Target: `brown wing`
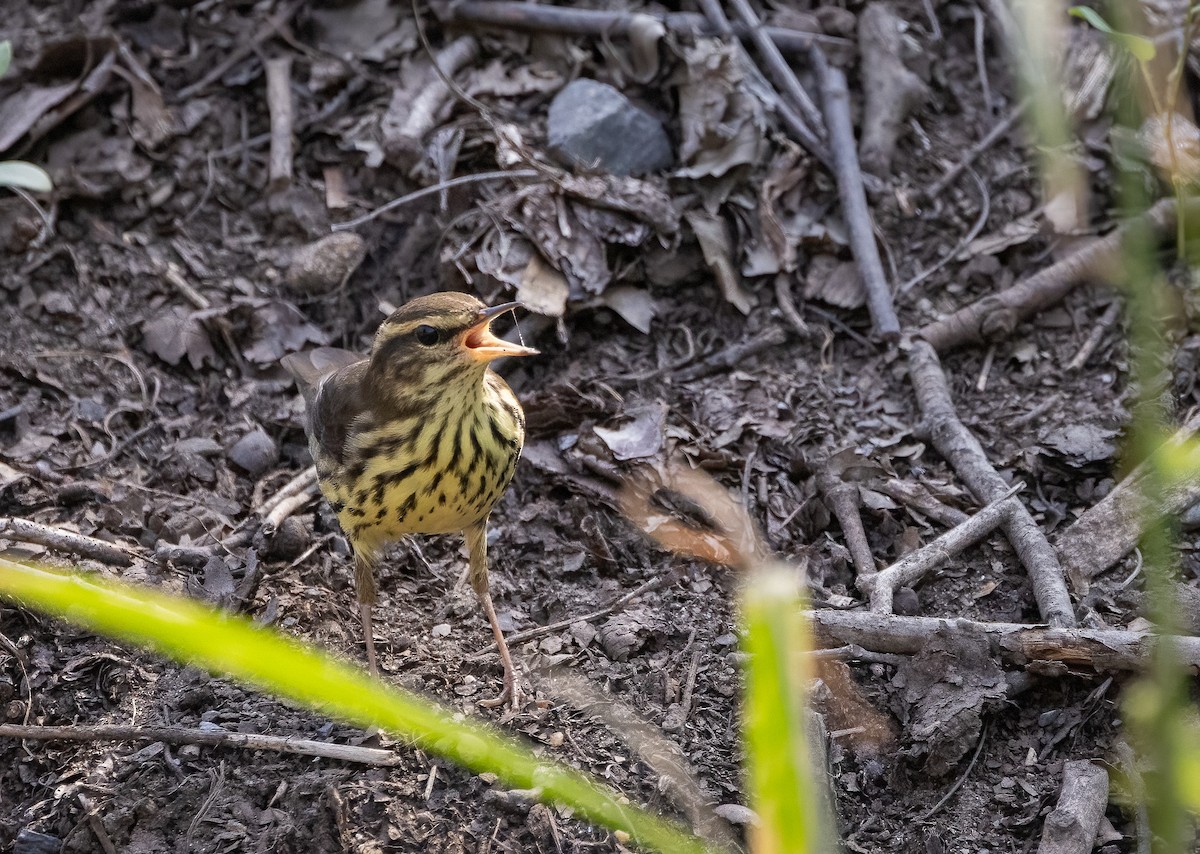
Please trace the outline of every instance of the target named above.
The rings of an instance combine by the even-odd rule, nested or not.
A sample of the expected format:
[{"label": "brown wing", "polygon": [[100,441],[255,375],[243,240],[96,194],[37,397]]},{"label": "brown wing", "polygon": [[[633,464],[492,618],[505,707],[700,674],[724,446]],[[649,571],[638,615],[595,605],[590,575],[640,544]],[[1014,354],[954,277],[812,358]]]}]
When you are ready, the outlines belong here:
[{"label": "brown wing", "polygon": [[363,356],[346,350],[328,347],[320,347],[312,350],[288,354],[280,360],[282,366],[292,374],[307,404],[311,405],[312,398],[320,381],[326,376],[340,369],[365,361]]},{"label": "brown wing", "polygon": [[318,467],[323,468],[323,458],[340,465],[344,462],[346,437],[350,427],[364,409],[361,386],[368,362],[360,355],[334,348],[318,348],[311,351],[290,354],[282,359],[280,363],[294,376],[306,402],[307,418],[306,429]]}]

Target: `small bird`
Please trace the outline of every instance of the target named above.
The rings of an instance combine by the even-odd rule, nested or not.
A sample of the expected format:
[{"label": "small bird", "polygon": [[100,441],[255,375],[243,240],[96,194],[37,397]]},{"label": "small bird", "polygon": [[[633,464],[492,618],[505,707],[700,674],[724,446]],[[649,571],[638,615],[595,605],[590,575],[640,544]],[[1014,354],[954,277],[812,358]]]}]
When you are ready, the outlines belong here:
[{"label": "small bird", "polygon": [[463,533],[469,553],[468,577],[490,623],[504,669],[504,693],[482,704],[521,706],[516,673],[489,593],[486,530],[489,513],[511,480],[524,443],[525,415],[511,388],[488,365],[500,357],[537,355],[539,351],[500,339],[489,330],[492,320],[519,307],[517,302],[488,307],[469,294],[446,292],[416,298],[393,312],[378,328],[369,357],[329,347],[290,355],[281,361],[295,378],[306,402],[306,428],[322,491],[354,549],[356,587],[370,671],[378,676],[371,618],[377,591],[373,573],[383,546],[409,534]]}]

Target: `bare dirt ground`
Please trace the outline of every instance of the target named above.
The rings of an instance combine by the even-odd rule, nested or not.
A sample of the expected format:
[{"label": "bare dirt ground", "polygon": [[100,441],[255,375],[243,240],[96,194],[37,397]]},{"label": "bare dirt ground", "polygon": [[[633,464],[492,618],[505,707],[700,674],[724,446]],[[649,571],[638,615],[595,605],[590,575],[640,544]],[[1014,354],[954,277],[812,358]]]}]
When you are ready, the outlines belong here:
[{"label": "bare dirt ground", "polygon": [[[371,0],[311,10],[294,3],[80,3],[7,3],[0,36],[14,40],[15,67],[1,87],[5,155],[46,164],[56,180],[49,230],[20,198],[0,197],[0,512],[134,546],[146,557],[125,568],[85,562],[87,568],[213,600],[357,660],[363,655],[346,546],[326,505],[310,501],[271,538],[257,533],[262,502],[309,464],[296,391],[276,363],[282,354],[322,343],[364,349],[385,308],[437,289],[468,289],[489,300],[511,298],[516,283],[551,316],[522,321],[525,340],[545,353],[507,372],[530,416],[528,456],[493,516],[493,591],[502,620],[513,633],[594,611],[652,580],[660,581],[620,610],[514,646],[537,700],[514,718],[476,705],[499,690],[500,671],[475,600],[453,589],[464,562],[457,541],[432,537],[395,548],[382,573],[376,632],[386,677],[511,732],[669,815],[681,815],[653,770],[591,704],[561,697],[545,667],[581,674],[601,697],[662,730],[715,805],[743,804],[738,736],[739,653],[733,571],[674,556],[650,544],[611,503],[627,467],[672,454],[704,468],[743,500],[777,554],[806,567],[815,602],[845,607],[858,597],[845,540],[816,483],[836,453],[853,448],[869,545],[880,567],[928,541],[978,506],[922,432],[903,357],[872,341],[830,173],[786,138],[752,93],[725,113],[751,135],[747,146],[707,149],[680,105],[715,70],[683,35],[657,43],[648,72],[623,40],[450,29],[431,14],[425,22],[435,51],[476,32],[453,77],[487,112],[450,97],[439,103],[414,153],[400,128],[433,83],[409,8]],[[614,837],[411,749],[399,767],[377,768],[273,753],[189,746],[0,740],[0,847],[33,830],[62,840],[62,851],[618,851]],[[830,759],[841,833],[855,852],[1031,851],[1057,796],[1066,759],[1108,759],[1118,734],[1120,675],[1061,670],[979,700],[956,737],[915,731],[921,670],[885,657],[830,666],[830,691],[844,678],[867,704],[831,729],[852,729],[869,717],[895,736],[881,747],[835,737]],[[901,56],[924,86],[872,207],[905,328],[914,328],[1044,266],[1073,245],[1044,228],[1033,157],[1018,128],[1004,134],[957,180],[931,200],[920,195],[1017,103],[995,20],[960,2],[895,2],[904,29]],[[944,358],[959,413],[1046,532],[1059,530],[1111,489],[1126,408],[1127,368],[1119,323],[1080,368],[1067,369],[1113,296],[1085,287],[992,346],[966,348]],[[362,732],[7,604],[0,608],[0,712],[10,723],[180,725],[355,743]],[[577,75],[608,81],[661,119],[677,152],[691,145],[690,175],[669,169],[629,191],[584,194],[529,180],[479,181],[416,201],[358,227],[366,257],[343,285],[336,274],[288,275],[296,251],[357,214],[445,178],[517,167],[545,157],[547,107],[555,92]],[[900,613],[1037,624],[1030,583],[1003,537],[994,535],[917,588],[896,595]],[[773,22],[824,33],[830,58],[846,70],[856,116],[865,82],[856,40],[865,4],[779,10]],[[295,148],[291,181],[272,174],[265,63],[289,57]],[[1135,614],[1126,563],[1076,606],[1095,625],[1125,625]],[[1083,145],[1076,154],[1091,171],[1095,222],[1108,221],[1104,151]],[[1134,851],[1132,815],[1110,806],[1103,852]],[[1191,355],[1174,366],[1170,388],[1180,411],[1197,402]],[[906,484],[928,496],[924,512],[879,484]],[[1200,340],[1186,328],[1171,332],[1184,355]],[[787,312],[793,302],[811,334],[799,335]],[[67,557],[13,544],[23,555]]]}]

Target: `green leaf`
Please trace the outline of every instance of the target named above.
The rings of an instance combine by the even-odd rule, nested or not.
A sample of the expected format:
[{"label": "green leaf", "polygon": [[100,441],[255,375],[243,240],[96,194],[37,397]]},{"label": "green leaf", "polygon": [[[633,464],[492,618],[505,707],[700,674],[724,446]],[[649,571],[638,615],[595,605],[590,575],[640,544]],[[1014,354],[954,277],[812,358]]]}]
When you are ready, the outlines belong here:
[{"label": "green leaf", "polygon": [[830,829],[822,826],[821,805],[826,801],[818,788],[825,778],[811,767],[804,723],[804,651],[810,647],[800,613],[802,608],[795,569],[769,566],[755,569],[742,595],[743,620],[747,631],[744,647],[748,653],[744,725],[750,796],[759,821],[751,848],[758,854],[813,854],[836,850],[827,835]]},{"label": "green leaf", "polygon": [[1156,49],[1153,41],[1144,37],[1115,30],[1097,11],[1085,6],[1073,6],[1068,10],[1071,15],[1082,19],[1096,29],[1108,35],[1111,39],[1125,48],[1140,62],[1148,62],[1156,56]]},{"label": "green leaf", "polygon": [[95,632],[153,649],[179,661],[196,664],[357,725],[372,726],[410,739],[416,745],[477,772],[492,772],[511,787],[537,792],[540,799],[572,807],[577,816],[625,833],[644,849],[684,854],[703,854],[715,850],[677,826],[630,804],[619,792],[562,763],[536,755],[525,746],[482,725],[454,719],[453,712],[374,678],[325,652],[239,617],[221,613],[196,602],[124,583],[66,574],[0,559],[0,593],[22,605],[50,613]]},{"label": "green leaf", "polygon": [[0,78],[5,75],[11,63],[12,53],[11,43],[8,39],[0,42]]},{"label": "green leaf", "polygon": [[35,192],[50,192],[53,188],[51,178],[45,170],[33,164],[22,161],[0,161],[0,186],[21,188]]}]

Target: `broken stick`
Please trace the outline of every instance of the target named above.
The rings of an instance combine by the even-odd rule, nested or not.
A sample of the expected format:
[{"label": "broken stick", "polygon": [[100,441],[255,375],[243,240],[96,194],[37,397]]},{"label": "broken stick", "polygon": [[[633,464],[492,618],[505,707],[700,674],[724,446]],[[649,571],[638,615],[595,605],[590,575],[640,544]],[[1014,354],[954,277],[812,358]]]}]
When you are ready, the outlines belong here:
[{"label": "broken stick", "polygon": [[[1150,474],[1146,463],[1142,463],[1132,471],[1098,503],[1090,508],[1066,530],[1058,540],[1057,549],[1065,571],[1077,593],[1085,593],[1091,580],[1116,564],[1136,547],[1149,520],[1157,516],[1174,518],[1200,500],[1200,483],[1185,480],[1168,486],[1163,492],[1161,506],[1151,508],[1146,506],[1144,485]],[[1200,427],[1200,411],[1187,419],[1180,429],[1155,453],[1175,451],[1192,439]]]},{"label": "broken stick", "polygon": [[148,727],[126,725],[48,726],[0,724],[0,738],[58,741],[108,741],[161,742],[169,744],[229,747],[304,755],[379,766],[397,766],[407,761],[405,757],[387,750],[270,735],[190,728]]},{"label": "broken stick", "polygon": [[1064,763],[1063,784],[1059,800],[1055,808],[1045,819],[1038,854],[1090,854],[1093,850],[1097,833],[1109,800],[1109,782],[1107,770],[1087,760],[1069,760]]},{"label": "broken stick", "polygon": [[[1109,629],[1055,628],[1007,623],[982,622],[958,618],[909,617],[862,611],[811,610],[802,613],[811,626],[819,647],[859,646],[872,651],[911,655],[920,652],[935,633],[983,635],[989,643],[993,654],[1014,665],[1023,666],[1040,662],[1077,669],[1104,671],[1141,671],[1152,665],[1156,646],[1162,638],[1150,632]],[[1169,636],[1179,662],[1194,675],[1200,673],[1200,637]]]},{"label": "broken stick", "polygon": [[[921,328],[917,334],[941,354],[968,343],[1003,339],[1011,335],[1020,322],[1062,299],[1073,289],[1084,282],[1111,277],[1115,270],[1119,270],[1122,246],[1131,229],[1149,226],[1159,235],[1174,229],[1176,210],[1174,198],[1159,201],[1136,220],[1126,223],[1104,236],[1095,239],[1073,254],[1022,280],[1008,289],[989,295]],[[1189,218],[1200,213],[1200,204],[1187,212]]]},{"label": "broken stick", "polygon": [[265,64],[268,110],[270,118],[270,142],[268,172],[268,192],[275,193],[288,189],[291,185],[293,173],[293,149],[294,119],[293,100],[291,90],[291,57],[285,56],[267,60]]},{"label": "broken stick", "polygon": [[0,538],[40,545],[50,549],[86,557],[104,563],[129,567],[140,555],[123,546],[76,532],[50,526],[20,518],[5,517],[0,519]]},{"label": "broken stick", "polygon": [[894,591],[899,587],[913,584],[927,573],[947,562],[955,555],[985,538],[1009,516],[1019,504],[1011,498],[1020,489],[1018,485],[962,523],[878,573],[858,576],[856,583],[859,588],[870,596],[871,611],[878,613],[891,613]]},{"label": "broken stick", "polygon": [[[940,361],[932,346],[924,340],[911,340],[908,356],[909,374],[928,433],[939,454],[946,459],[980,502],[991,502],[1005,495],[1009,487],[992,465],[978,440],[958,417]],[[1002,523],[1007,537],[1029,575],[1039,610],[1044,620],[1052,626],[1072,626],[1076,622],[1063,571],[1044,533],[1024,506],[1017,501]]]}]

